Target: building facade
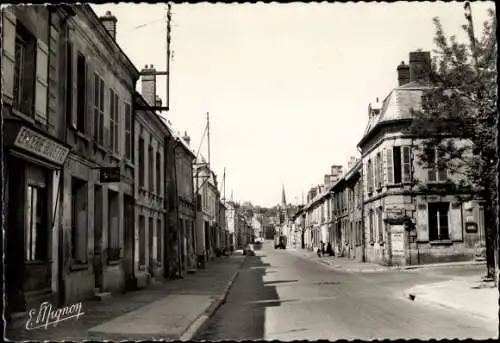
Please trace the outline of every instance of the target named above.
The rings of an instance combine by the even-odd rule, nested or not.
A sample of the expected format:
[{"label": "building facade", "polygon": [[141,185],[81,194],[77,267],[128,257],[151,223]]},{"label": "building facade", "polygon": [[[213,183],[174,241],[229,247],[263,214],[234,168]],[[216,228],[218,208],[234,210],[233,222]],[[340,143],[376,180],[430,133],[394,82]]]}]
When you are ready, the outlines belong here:
[{"label": "building facade", "polygon": [[64,89],[65,79],[60,77],[64,70],[59,61],[65,54],[64,41],[68,18],[76,14],[70,9],[35,6],[12,6],[2,8],[2,101],[4,165],[3,178],[5,182],[5,237],[6,317],[37,306],[42,301],[65,301],[56,297],[64,287],[59,272],[64,264],[60,237],[63,233],[61,225],[61,196],[63,192],[64,170],[70,148],[64,141],[66,129],[66,111],[61,102],[65,95]]},{"label": "building facade", "polygon": [[[425,71],[430,62],[430,52],[411,52],[409,66],[402,63],[398,68],[399,85],[382,102],[368,107],[369,122],[363,138],[357,146],[362,150],[366,260],[386,265],[408,265],[426,263],[470,260],[474,259],[476,248],[484,238],[484,219],[480,203],[473,201],[464,201],[456,194],[446,191],[446,186],[460,181],[459,175],[452,175],[447,170],[439,169],[433,163],[426,169],[417,163],[416,157],[419,152],[418,137],[409,136],[405,131],[412,119],[411,108],[419,109],[423,91],[429,87],[425,80]],[[433,185],[440,192],[421,191],[419,184]],[[433,155],[435,161],[439,153],[435,151],[426,152]]]},{"label": "building facade", "polygon": [[[167,165],[165,159],[166,145],[171,134],[158,115],[147,106],[154,106],[156,99],[147,99],[136,93],[135,98],[135,115],[133,135],[134,139],[134,163],[136,167],[134,196],[135,200],[134,229],[126,239],[126,244],[132,245],[134,266],[133,271],[133,277],[130,281],[132,288],[144,288],[152,278],[161,279],[166,275],[166,267],[169,261],[165,259],[165,250],[166,196],[167,192],[165,180],[167,174],[165,170]],[[143,92],[146,87],[143,80]]]},{"label": "building facade", "polygon": [[134,230],[134,162],[132,156],[132,103],[139,72],[116,43],[116,18],[109,13],[104,17],[98,18],[89,5],[72,6],[76,15],[68,20],[65,45],[65,72],[60,76],[66,78],[65,108],[67,112],[66,141],[72,148],[65,167],[61,208],[62,218],[62,247],[63,261],[62,276],[64,287],[65,300],[71,302],[84,298],[92,297],[96,292],[121,292],[125,287],[125,281],[132,273],[131,249],[125,249],[124,235]]}]

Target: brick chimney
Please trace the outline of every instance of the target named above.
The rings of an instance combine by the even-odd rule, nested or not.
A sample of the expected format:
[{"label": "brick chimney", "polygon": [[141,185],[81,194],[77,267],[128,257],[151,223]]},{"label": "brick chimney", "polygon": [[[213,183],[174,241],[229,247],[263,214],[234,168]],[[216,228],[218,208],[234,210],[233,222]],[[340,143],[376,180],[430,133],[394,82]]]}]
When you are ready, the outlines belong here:
[{"label": "brick chimney", "polygon": [[410,82],[418,81],[423,80],[428,78],[430,70],[431,64],[431,59],[430,52],[426,51],[416,51],[414,52],[410,52],[409,56],[410,72]]},{"label": "brick chimney", "polygon": [[348,170],[352,169],[356,164],[358,161],[358,159],[354,156],[350,156],[348,160]]},{"label": "brick chimney", "polygon": [[331,175],[327,174],[325,174],[324,177],[324,184],[327,188],[330,184]]},{"label": "brick chimney", "polygon": [[156,102],[156,74],[155,76],[156,71],[152,64],[148,68],[147,64],[141,71],[141,85],[142,95],[150,107],[151,106],[155,106]]},{"label": "brick chimney", "polygon": [[190,145],[190,140],[191,140],[186,131],[185,132],[183,137],[182,137],[184,141],[185,141],[188,146]]},{"label": "brick chimney", "polygon": [[398,82],[399,86],[402,86],[410,82],[410,66],[405,64],[403,60],[400,65],[397,68],[398,78]]},{"label": "brick chimney", "polygon": [[105,15],[100,17],[99,20],[100,20],[102,24],[114,40],[116,40],[116,27],[117,19],[115,16],[114,17],[110,11],[106,11]]}]

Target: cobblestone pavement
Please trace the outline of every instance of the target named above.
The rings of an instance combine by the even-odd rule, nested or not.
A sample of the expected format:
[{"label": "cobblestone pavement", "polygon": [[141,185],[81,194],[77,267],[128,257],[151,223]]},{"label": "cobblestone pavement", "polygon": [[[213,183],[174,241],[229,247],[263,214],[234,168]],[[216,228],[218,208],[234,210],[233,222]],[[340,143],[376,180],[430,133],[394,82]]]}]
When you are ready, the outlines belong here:
[{"label": "cobblestone pavement", "polygon": [[[194,274],[187,274],[184,279],[174,280],[168,280],[163,283],[153,284],[142,290],[128,292],[114,296],[101,302],[92,300],[83,302],[83,309],[84,315],[77,320],[69,320],[59,323],[56,327],[50,326],[46,329],[45,328],[28,331],[22,326],[16,329],[8,328],[6,338],[17,341],[30,340],[44,341],[42,340],[57,341],[68,340],[75,341],[108,339],[113,340],[140,340],[151,339],[152,335],[136,334],[119,335],[88,332],[91,328],[160,300],[170,295],[203,295],[219,297],[233,275],[239,269],[244,258],[243,256],[220,257],[209,262],[206,269],[199,270]],[[155,338],[173,339],[179,337],[169,337],[169,335]],[[142,331],[138,328],[138,332]]]},{"label": "cobblestone pavement", "polygon": [[443,269],[424,269],[395,272],[351,273],[331,269],[324,265],[273,248],[270,243],[265,243],[263,249],[257,252],[256,257],[248,257],[224,304],[196,336],[195,340],[220,340],[263,339],[267,340],[324,339],[382,339],[415,338],[419,339],[466,338],[486,339],[498,336],[498,324],[464,313],[411,301],[405,297],[404,290],[414,285],[442,281],[454,274],[478,272],[480,266]]}]

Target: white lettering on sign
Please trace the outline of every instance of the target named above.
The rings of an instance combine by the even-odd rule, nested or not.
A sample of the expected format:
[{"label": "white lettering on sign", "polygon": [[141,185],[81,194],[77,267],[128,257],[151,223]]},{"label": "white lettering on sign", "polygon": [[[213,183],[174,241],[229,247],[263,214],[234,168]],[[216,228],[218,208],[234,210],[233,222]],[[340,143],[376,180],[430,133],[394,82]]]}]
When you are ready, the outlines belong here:
[{"label": "white lettering on sign", "polygon": [[25,127],[22,126],[15,140],[14,145],[46,159],[59,165],[63,164],[69,152],[69,149],[41,135],[36,132]]}]

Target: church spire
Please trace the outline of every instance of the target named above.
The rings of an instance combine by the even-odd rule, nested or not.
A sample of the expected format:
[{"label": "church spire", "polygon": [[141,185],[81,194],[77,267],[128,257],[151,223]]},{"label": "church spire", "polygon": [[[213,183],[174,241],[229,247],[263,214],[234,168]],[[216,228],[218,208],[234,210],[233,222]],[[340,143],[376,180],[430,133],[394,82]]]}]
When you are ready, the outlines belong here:
[{"label": "church spire", "polygon": [[286,208],[286,203],[285,190],[284,183],[282,186],[282,196],[281,203],[282,207]]}]

